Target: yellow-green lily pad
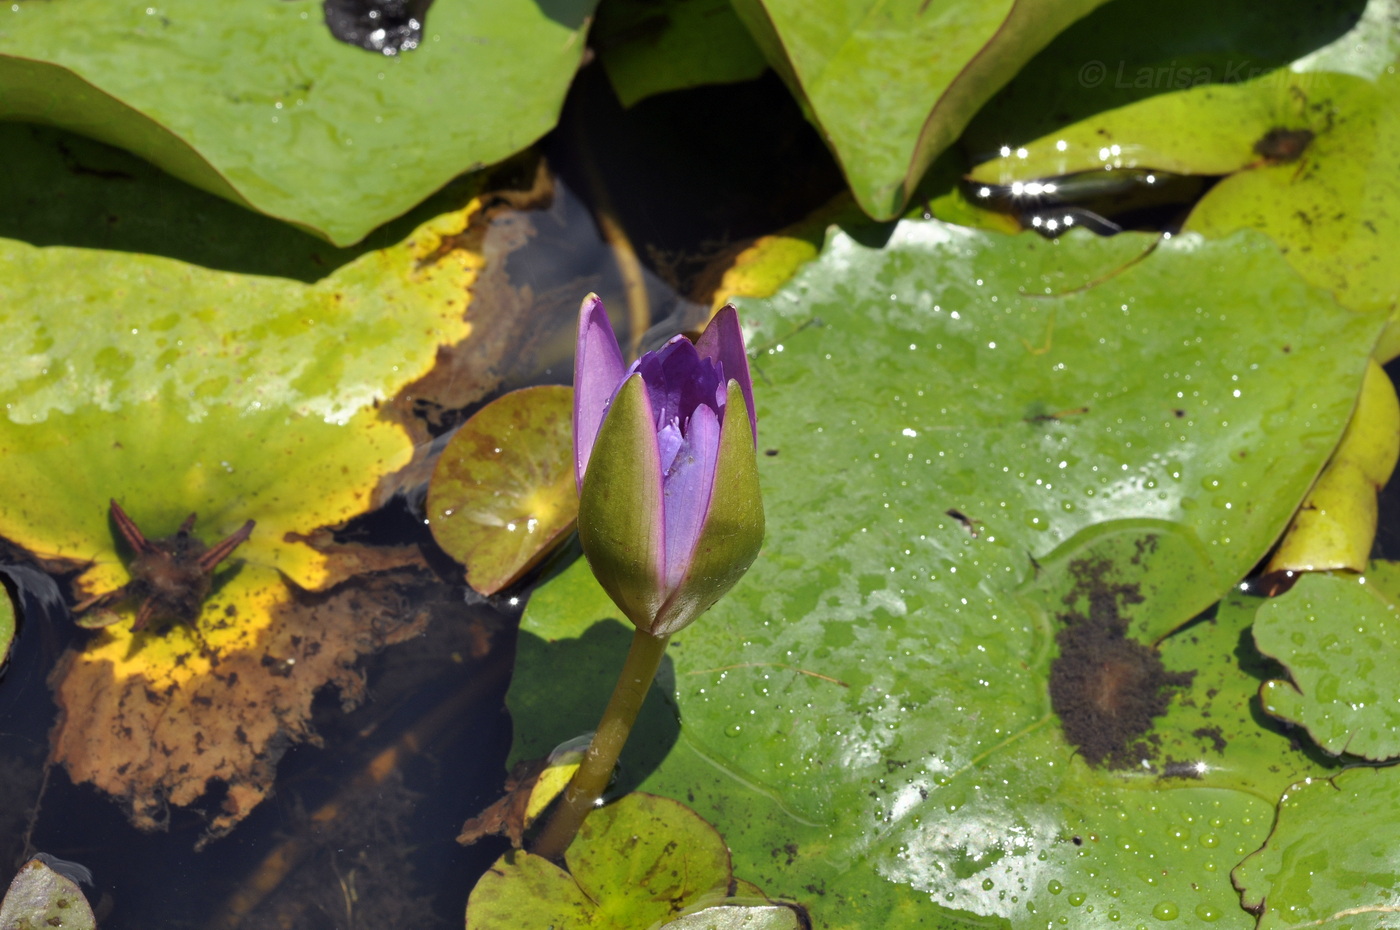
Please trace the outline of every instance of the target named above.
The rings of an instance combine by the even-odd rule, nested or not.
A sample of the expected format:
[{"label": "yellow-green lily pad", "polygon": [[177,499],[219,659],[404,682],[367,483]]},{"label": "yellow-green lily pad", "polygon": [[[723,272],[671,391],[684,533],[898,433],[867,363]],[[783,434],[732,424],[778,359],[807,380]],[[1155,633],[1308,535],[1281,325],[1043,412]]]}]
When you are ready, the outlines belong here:
[{"label": "yellow-green lily pad", "polygon": [[573,390],[567,386],[545,385],[513,391],[485,406],[461,427],[443,451],[430,482],[427,501],[428,523],[437,542],[449,555],[466,565],[468,583],[480,593],[493,594],[514,582],[554,549],[574,527],[579,506],[573,466],[572,412]]},{"label": "yellow-green lily pad", "polygon": [[1244,905],[1259,913],[1257,930],[1384,930],[1395,926],[1400,909],[1400,843],[1400,768],[1354,768],[1333,777],[1308,779],[1290,788],[1279,803],[1277,820],[1265,846],[1240,863],[1231,873]]},{"label": "yellow-green lily pad", "polygon": [[567,869],[520,849],[506,854],[482,877],[471,894],[466,911],[466,930],[515,930],[522,927],[593,927],[602,930],[635,930],[667,920],[709,895],[727,894],[732,878],[729,852],[721,835],[688,807],[670,799],[634,792],[591,814],[565,856]]},{"label": "yellow-green lily pad", "polygon": [[[8,489],[0,505],[0,534],[46,559],[75,565],[78,599],[108,598],[125,619],[85,639],[51,679],[65,711],[53,752],[75,781],[90,781],[124,802],[139,826],[160,826],[167,803],[189,804],[215,779],[228,786],[228,802],[210,826],[219,833],[243,816],[269,789],[275,757],[289,742],[305,738],[312,695],[331,678],[352,698],[354,658],[385,642],[375,629],[328,628],[324,660],[307,662],[293,641],[298,589],[323,591],[342,584],[365,566],[353,553],[310,545],[317,532],[374,508],[415,450],[407,425],[386,415],[387,402],[434,367],[440,349],[468,340],[466,301],[483,263],[462,235],[484,207],[469,191],[457,191],[454,204],[379,249],[339,255],[315,280],[224,270],[139,252],[0,240],[0,333],[10,352],[0,378],[0,447]],[[213,595],[193,622],[132,633],[137,597],[121,600],[131,555],[111,519],[114,499],[149,539],[169,537],[194,513],[193,535],[208,545],[255,521],[251,536],[213,573]],[[261,714],[216,754],[203,752],[191,732],[240,720],[249,707]],[[236,688],[210,676],[247,663],[265,673],[286,672],[300,658],[301,668],[274,687],[243,673]],[[178,213],[200,194],[153,201],[148,211]],[[269,222],[241,211],[230,211],[253,226]],[[230,236],[246,242],[248,229],[232,228]]]},{"label": "yellow-green lily pad", "polygon": [[1350,74],[1280,70],[1241,84],[1202,86],[1157,96],[1075,123],[975,168],[973,181],[1003,185],[1087,171],[1150,169],[1180,174],[1227,175],[1194,207],[1184,227],[1216,238],[1242,228],[1259,229],[1275,239],[1303,278],[1331,290],[1342,304],[1363,312],[1394,309],[1400,299],[1400,287],[1388,258],[1400,247],[1400,183],[1393,169],[1393,154],[1400,146],[1400,109],[1394,105],[1400,82],[1393,69],[1371,79]]},{"label": "yellow-green lily pad", "polygon": [[1282,662],[1291,680],[1274,679],[1264,683],[1259,695],[1266,712],[1305,728],[1320,747],[1335,755],[1346,754],[1377,760],[1400,757],[1400,677],[1395,673],[1400,661],[1400,564],[1375,561],[1362,576],[1347,572],[1304,575],[1290,591],[1263,604],[1257,612],[1253,636],[1260,651]]}]

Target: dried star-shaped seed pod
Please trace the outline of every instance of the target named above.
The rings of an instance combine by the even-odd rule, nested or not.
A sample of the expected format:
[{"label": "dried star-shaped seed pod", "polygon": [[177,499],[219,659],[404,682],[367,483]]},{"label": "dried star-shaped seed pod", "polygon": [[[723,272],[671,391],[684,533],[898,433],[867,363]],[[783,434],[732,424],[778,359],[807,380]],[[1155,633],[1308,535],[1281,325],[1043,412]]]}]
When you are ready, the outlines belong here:
[{"label": "dried star-shaped seed pod", "polygon": [[[120,588],[79,605],[79,611],[129,599],[140,600],[132,631],[142,631],[154,620],[195,624],[211,589],[213,570],[248,538],[256,522],[250,519],[238,530],[212,547],[208,547],[192,533],[196,515],[190,513],[173,536],[154,540],[149,539],[113,499],[110,503],[112,517],[119,531],[136,554],[129,567],[131,581]],[[83,624],[89,626],[107,625],[99,622]]]}]

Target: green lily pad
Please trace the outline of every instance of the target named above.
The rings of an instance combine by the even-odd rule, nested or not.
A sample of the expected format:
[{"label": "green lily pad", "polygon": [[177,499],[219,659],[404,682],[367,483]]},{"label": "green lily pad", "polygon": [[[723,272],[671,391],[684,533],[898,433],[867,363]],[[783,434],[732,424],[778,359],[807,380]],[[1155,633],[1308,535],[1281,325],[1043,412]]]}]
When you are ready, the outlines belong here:
[{"label": "green lily pad", "polygon": [[591,814],[566,854],[567,870],[522,850],[506,853],[480,880],[467,901],[466,930],[513,930],[520,927],[595,927],[604,930],[633,930],[667,920],[708,895],[726,894],[732,878],[729,852],[722,837],[692,810],[674,800],[634,792]]},{"label": "green lily pad", "polygon": [[1400,565],[1376,561],[1363,577],[1348,573],[1303,575],[1293,589],[1259,607],[1253,634],[1259,650],[1282,663],[1292,680],[1269,680],[1259,692],[1265,711],[1304,728],[1322,748],[1336,756],[1343,753],[1378,760],[1400,757],[1400,687],[1393,670],[1400,665]]},{"label": "green lily pad", "polygon": [[478,412],[453,436],[440,457],[429,486],[427,508],[429,526],[437,542],[449,555],[466,565],[469,585],[488,596],[511,584],[555,548],[573,528],[579,510],[573,463],[572,426],[573,391],[570,387],[549,385],[520,389],[495,400]]},{"label": "green lily pad", "polygon": [[768,67],[763,56],[727,0],[611,0],[601,5],[589,40],[598,53],[606,74],[623,106],[629,107],[650,96],[669,91],[710,84],[732,83],[756,78]]},{"label": "green lily pad", "polygon": [[96,930],[96,921],[91,908],[77,884],[71,879],[53,870],[39,858],[34,858],[25,864],[12,881],[4,898],[0,903],[0,928],[7,930]]},{"label": "green lily pad", "polygon": [[1393,308],[1397,297],[1395,277],[1385,258],[1400,248],[1400,182],[1396,181],[1391,155],[1400,144],[1400,110],[1393,103],[1400,91],[1400,76],[1385,72],[1374,81],[1348,74],[1280,70],[1241,84],[1224,86],[1208,85],[1154,97],[1062,128],[972,171],[972,180],[1000,184],[1103,169],[1150,169],[1181,174],[1228,175],[1195,206],[1184,227],[1216,238],[1242,228],[1260,229],[1276,240],[1304,279],[1333,291],[1341,303],[1363,312]]},{"label": "green lily pad", "polygon": [[[1160,662],[1174,675],[1196,672],[1137,743],[1123,747],[1131,768],[1090,767],[1066,740],[1047,693],[1065,608],[1031,587],[1038,563],[1095,526],[1126,534],[1170,523],[1200,566],[1172,597],[1182,612],[1224,595],[1270,547],[1343,431],[1383,318],[1356,316],[1297,278],[1267,238],[1246,234],[1218,242],[1179,236],[1143,256],[1155,237],[1008,237],[930,222],[904,222],[877,248],[840,233],[773,298],[741,305],[753,350],[768,538],[755,566],[728,597],[674,640],[657,715],[671,723],[634,736],[621,770],[646,790],[686,799],[727,838],[739,873],[799,897],[818,925],[836,928],[992,926],[1038,929],[1061,919],[1081,928],[1132,926],[1174,916],[1252,927],[1227,880],[1228,869],[1265,838],[1278,794],[1317,767],[1249,710],[1260,679],[1235,656],[1253,609],[1224,613],[1160,641]],[[581,562],[543,587],[527,609],[510,697],[518,757],[540,756],[600,714],[611,682],[573,660],[604,631],[622,628]],[[1151,558],[1136,575],[1124,545],[1107,609],[1120,612],[1148,587]],[[1152,619],[1153,630],[1175,627],[1184,617]]]},{"label": "green lily pad", "polygon": [[1259,910],[1258,930],[1311,927],[1329,930],[1381,930],[1395,925],[1395,916],[1400,910],[1395,877],[1400,870],[1397,813],[1400,809],[1400,770],[1389,768],[1354,768],[1329,779],[1310,779],[1290,789],[1279,803],[1277,821],[1266,845],[1237,866],[1232,876],[1245,906]]},{"label": "green lily pad", "polygon": [[[159,7],[122,7],[91,0],[53,4],[11,4],[0,15],[0,118],[36,122],[69,129],[130,150],[189,183],[343,245],[356,242],[372,229],[408,210],[458,174],[506,158],[552,128],[582,54],[592,0],[569,0],[552,4],[474,2],[437,4],[428,12],[421,46],[391,59],[347,45],[330,36],[319,1],[205,4],[194,0],[173,0]],[[403,140],[415,140],[409,157]]]},{"label": "green lily pad", "polygon": [[1064,28],[1100,4],[1103,0],[1036,0],[1026,3],[956,0],[935,4],[871,4],[847,2],[816,7],[796,0],[735,0],[734,7],[772,66],[783,77],[829,145],[861,207],[876,219],[898,217],[919,179],[936,157],[953,143],[979,107],[1028,60]]}]

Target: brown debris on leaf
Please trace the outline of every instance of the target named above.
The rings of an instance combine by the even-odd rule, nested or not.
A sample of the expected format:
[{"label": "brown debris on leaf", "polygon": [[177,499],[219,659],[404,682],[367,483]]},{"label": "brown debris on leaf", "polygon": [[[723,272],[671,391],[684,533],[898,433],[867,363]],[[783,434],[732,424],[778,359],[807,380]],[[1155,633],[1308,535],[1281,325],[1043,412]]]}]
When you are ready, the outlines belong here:
[{"label": "brown debris on leaf", "polygon": [[1189,687],[1195,672],[1168,672],[1155,649],[1127,636],[1128,622],[1119,605],[1142,602],[1138,586],[1107,583],[1108,565],[1105,560],[1076,560],[1069,567],[1076,579],[1076,587],[1065,599],[1066,611],[1058,617],[1065,625],[1055,637],[1060,653],[1051,666],[1050,693],[1052,708],[1059,717],[1067,739],[1090,764],[1118,769],[1139,767],[1145,757],[1154,754],[1150,742],[1138,740],[1151,730],[1154,719],[1167,711],[1173,689]]},{"label": "brown debris on leaf", "polygon": [[[334,684],[347,708],[361,701],[365,687],[355,664],[363,656],[420,633],[428,615],[411,604],[411,589],[426,577],[423,571],[406,570],[358,578],[326,593],[296,591],[270,571],[269,583],[225,602],[217,590],[206,607],[198,635],[181,625],[162,635],[137,634],[124,661],[114,661],[95,650],[67,650],[49,677],[61,713],[51,734],[51,761],[63,764],[74,782],[89,782],[120,801],[134,825],[145,831],[165,828],[170,805],[188,806],[223,787],[223,799],[199,845],[225,834],[271,792],[277,760],[292,743],[317,740],[309,724],[313,698],[324,685]],[[239,612],[266,617],[266,625],[248,632]]]}]

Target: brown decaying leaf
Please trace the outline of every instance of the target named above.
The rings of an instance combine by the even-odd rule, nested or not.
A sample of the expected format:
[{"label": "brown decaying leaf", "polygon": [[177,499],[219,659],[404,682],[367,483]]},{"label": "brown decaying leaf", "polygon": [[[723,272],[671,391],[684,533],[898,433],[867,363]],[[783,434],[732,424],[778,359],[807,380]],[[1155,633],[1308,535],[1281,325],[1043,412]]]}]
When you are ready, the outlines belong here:
[{"label": "brown decaying leaf", "polygon": [[508,837],[514,849],[522,849],[526,813],[532,791],[538,778],[548,765],[548,758],[518,761],[505,780],[504,795],[476,816],[466,821],[456,841],[468,847],[486,836],[499,835]]},{"label": "brown decaying leaf", "polygon": [[[289,590],[287,599],[270,607],[271,624],[260,633],[258,647],[212,658],[213,666],[206,675],[169,680],[158,691],[144,675],[116,676],[111,663],[83,661],[82,653],[71,649],[62,655],[50,677],[60,712],[52,734],[52,762],[64,764],[74,782],[89,782],[120,801],[135,826],[152,831],[166,826],[169,805],[191,805],[220,783],[227,789],[220,809],[213,813],[201,845],[228,832],[270,792],[279,756],[294,742],[317,740],[309,725],[312,697],[327,683],[335,684],[347,708],[362,700],[365,685],[354,664],[360,657],[420,633],[427,621],[427,612],[414,607],[410,592],[426,576],[420,571],[402,570],[359,578],[321,595]],[[195,660],[206,647],[191,635],[184,660]],[[181,628],[163,632],[166,637],[186,635]],[[202,622],[214,628],[233,619],[209,621]]]}]

